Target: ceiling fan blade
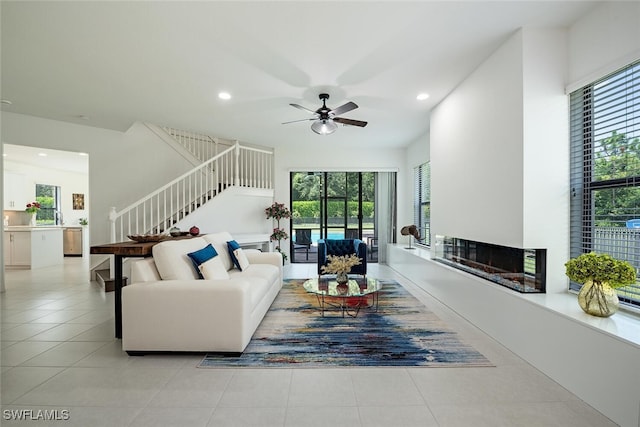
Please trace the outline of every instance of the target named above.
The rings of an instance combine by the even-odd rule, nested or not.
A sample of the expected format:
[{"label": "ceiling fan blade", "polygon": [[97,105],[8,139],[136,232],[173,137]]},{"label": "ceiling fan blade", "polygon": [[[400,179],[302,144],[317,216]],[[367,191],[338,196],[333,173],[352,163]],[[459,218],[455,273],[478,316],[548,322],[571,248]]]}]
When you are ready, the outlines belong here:
[{"label": "ceiling fan blade", "polygon": [[307,112],[314,114],[317,112],[309,109],[300,105],[292,103],[289,104],[289,105]]},{"label": "ceiling fan blade", "polygon": [[337,117],[334,117],[332,121],[345,125],[353,126],[364,127],[368,124],[368,122],[350,119]]},{"label": "ceiling fan blade", "polygon": [[353,102],[347,102],[347,103],[343,105],[332,110],[331,113],[337,116],[355,109],[359,106]]},{"label": "ceiling fan blade", "polygon": [[298,122],[307,121],[315,120],[318,118],[316,117],[311,117],[311,118],[295,120],[291,121],[284,122],[281,124],[286,124]]}]

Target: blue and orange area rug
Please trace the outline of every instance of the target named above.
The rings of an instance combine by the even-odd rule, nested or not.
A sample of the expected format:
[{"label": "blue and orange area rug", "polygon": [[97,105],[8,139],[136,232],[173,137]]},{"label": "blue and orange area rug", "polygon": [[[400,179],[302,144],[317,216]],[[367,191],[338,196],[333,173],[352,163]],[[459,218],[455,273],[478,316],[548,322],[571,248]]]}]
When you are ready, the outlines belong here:
[{"label": "blue and orange area rug", "polygon": [[282,289],[242,355],[235,357],[208,353],[199,366],[203,368],[240,367],[268,368],[369,367],[464,367],[495,366],[471,346],[463,342],[456,333],[450,330],[445,323],[395,281],[385,281],[379,296],[378,311],[363,307],[355,318],[343,315],[336,309],[325,313],[325,317],[321,316],[317,298],[303,289],[303,280],[286,280]]}]

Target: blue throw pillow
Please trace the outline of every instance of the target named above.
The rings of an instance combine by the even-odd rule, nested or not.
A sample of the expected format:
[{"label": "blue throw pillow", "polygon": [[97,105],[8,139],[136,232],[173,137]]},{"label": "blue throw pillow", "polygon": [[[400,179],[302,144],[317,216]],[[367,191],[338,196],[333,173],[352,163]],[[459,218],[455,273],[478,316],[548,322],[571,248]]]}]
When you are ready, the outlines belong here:
[{"label": "blue throw pillow", "polygon": [[192,261],[198,275],[200,279],[204,279],[200,271],[199,266],[205,262],[213,258],[219,254],[217,252],[210,243],[205,247],[197,251],[187,254]]},{"label": "blue throw pillow", "polygon": [[232,260],[232,261],[236,268],[242,271],[240,264],[234,252],[235,250],[240,249],[241,249],[240,245],[234,240],[227,242],[228,250],[230,256]]}]

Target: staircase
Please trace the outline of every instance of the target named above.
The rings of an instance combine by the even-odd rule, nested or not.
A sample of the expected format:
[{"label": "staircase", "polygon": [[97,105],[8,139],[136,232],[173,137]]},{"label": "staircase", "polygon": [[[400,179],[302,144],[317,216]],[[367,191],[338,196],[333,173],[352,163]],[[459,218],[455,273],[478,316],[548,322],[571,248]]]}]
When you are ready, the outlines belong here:
[{"label": "staircase", "polygon": [[237,186],[264,189],[273,189],[273,152],[243,145],[236,143],[210,158],[198,166],[120,211],[112,207],[109,217],[111,224],[110,236],[112,242],[126,241],[128,235],[141,234],[159,234],[168,231],[172,226],[231,186]]},{"label": "staircase", "polygon": [[205,162],[215,156],[220,152],[229,147],[234,145],[235,141],[231,141],[219,138],[215,138],[204,134],[172,128],[164,126],[160,128],[170,136],[173,140],[179,144],[188,152],[201,162]]},{"label": "staircase", "polygon": [[[273,190],[273,151],[243,145],[236,141],[231,141],[167,127],[146,125],[165,142],[178,144],[201,163],[186,173],[169,182],[151,193],[119,211],[112,207],[109,213],[110,227],[110,241],[114,243],[128,240],[128,235],[166,233],[175,224],[200,208],[227,189],[242,187],[250,191],[254,189]],[[114,280],[110,274],[114,270],[113,257],[107,257],[97,261],[91,269],[91,275],[106,292],[113,290]]]}]

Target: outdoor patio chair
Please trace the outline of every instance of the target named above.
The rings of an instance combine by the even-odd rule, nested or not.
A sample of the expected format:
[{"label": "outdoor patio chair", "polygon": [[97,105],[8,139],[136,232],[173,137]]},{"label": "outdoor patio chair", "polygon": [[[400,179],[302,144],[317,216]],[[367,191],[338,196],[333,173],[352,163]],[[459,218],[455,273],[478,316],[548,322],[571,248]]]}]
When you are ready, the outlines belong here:
[{"label": "outdoor patio chair", "polygon": [[294,252],[298,250],[305,250],[306,254],[306,260],[309,261],[309,250],[311,246],[312,242],[311,233],[312,229],[295,229],[295,239],[293,242],[293,248]]}]

